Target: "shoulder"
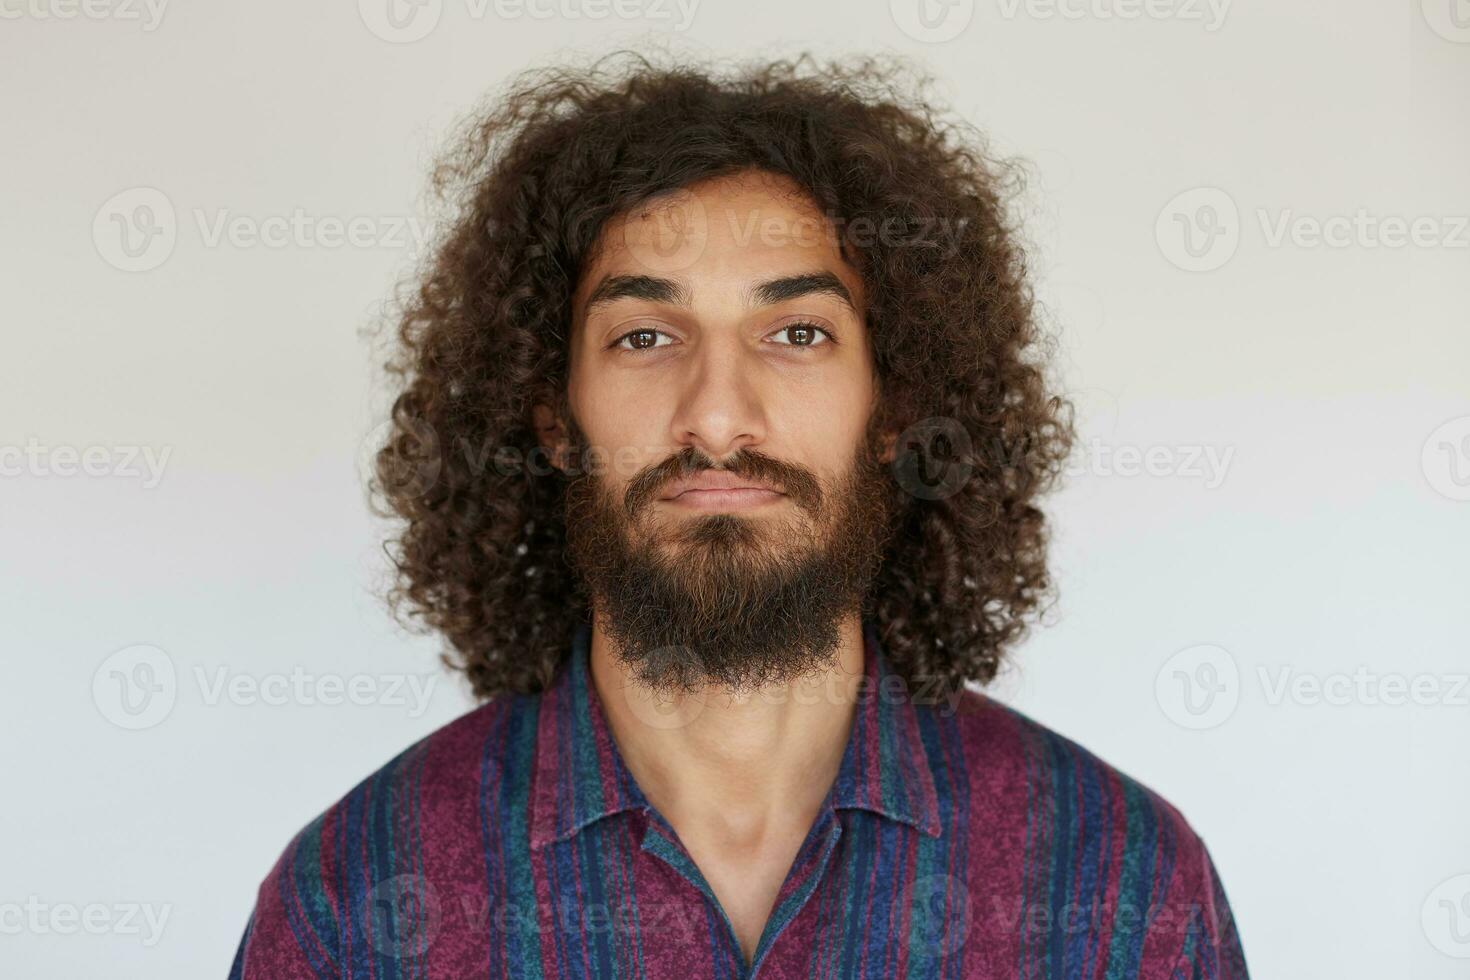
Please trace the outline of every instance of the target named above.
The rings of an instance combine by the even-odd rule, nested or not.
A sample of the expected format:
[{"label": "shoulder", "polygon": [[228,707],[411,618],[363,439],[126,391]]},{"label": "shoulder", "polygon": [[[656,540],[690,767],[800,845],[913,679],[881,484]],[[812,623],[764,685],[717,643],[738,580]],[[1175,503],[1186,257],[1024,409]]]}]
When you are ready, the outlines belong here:
[{"label": "shoulder", "polygon": [[1197,966],[1231,978],[1245,976],[1238,937],[1222,885],[1205,842],[1180,809],[1154,789],[1028,715],[979,692],[967,689],[955,700],[948,721],[934,715],[935,745],[948,748],[949,763],[936,756],[936,788],[948,789],[947,806],[965,809],[973,854],[983,858],[990,881],[1011,880],[1028,910],[1035,908],[1051,929],[1064,928],[1069,920],[1084,921],[1135,941],[1113,946],[1109,955],[1131,948],[1139,973]]},{"label": "shoulder", "polygon": [[1025,808],[1033,818],[1044,815],[1060,829],[1105,830],[1142,835],[1163,844],[1197,842],[1198,836],[1178,808],[1156,791],[1077,742],[1020,711],[978,691],[966,689],[953,704],[951,735],[963,756],[972,791],[979,790]]},{"label": "shoulder", "polygon": [[434,869],[479,861],[486,835],[499,831],[485,816],[504,795],[523,791],[531,772],[539,697],[524,696],[492,699],[416,741],[362,779],[293,835],[259,885],[256,901],[237,954],[235,977],[334,976],[349,969],[340,962],[340,950],[367,948],[356,939],[371,935],[375,903],[402,904],[408,890]]}]

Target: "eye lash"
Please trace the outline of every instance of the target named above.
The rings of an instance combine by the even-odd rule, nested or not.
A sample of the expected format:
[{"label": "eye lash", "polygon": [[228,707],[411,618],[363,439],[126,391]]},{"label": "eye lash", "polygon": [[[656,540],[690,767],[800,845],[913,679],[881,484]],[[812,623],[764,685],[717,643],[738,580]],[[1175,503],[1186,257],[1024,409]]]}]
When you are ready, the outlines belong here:
[{"label": "eye lash", "polygon": [[[808,328],[823,334],[829,343],[835,344],[839,343],[835,332],[813,321],[794,321],[780,326],[773,332],[777,333],[794,328]],[[636,334],[642,333],[669,336],[666,332],[648,327],[640,327],[628,331],[611,340],[605,349],[610,350],[619,350],[623,341]],[[655,348],[627,348],[628,353],[640,353]],[[792,348],[810,347],[815,345],[803,345],[789,344]]]},{"label": "eye lash", "polygon": [[[607,350],[615,350],[620,349],[622,342],[632,335],[643,333],[652,333],[656,335],[670,336],[663,331],[648,327],[640,327],[628,331],[612,340],[607,346]],[[630,353],[639,353],[645,350],[649,350],[653,348],[638,349],[631,348],[626,350]]]},{"label": "eye lash", "polygon": [[[774,333],[794,328],[801,327],[809,328],[819,332],[826,336],[829,343],[837,344],[838,342],[835,332],[823,326],[812,321],[796,321],[782,324]],[[814,345],[792,345],[786,346],[799,347],[805,346],[809,347]]]}]

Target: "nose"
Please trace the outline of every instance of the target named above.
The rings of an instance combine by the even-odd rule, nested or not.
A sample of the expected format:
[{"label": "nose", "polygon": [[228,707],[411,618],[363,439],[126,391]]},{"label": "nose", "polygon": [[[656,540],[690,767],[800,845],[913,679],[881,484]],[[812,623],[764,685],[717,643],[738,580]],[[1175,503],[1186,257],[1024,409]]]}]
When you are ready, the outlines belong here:
[{"label": "nose", "polygon": [[766,438],[766,416],[753,365],[746,364],[738,345],[709,343],[693,360],[692,368],[679,383],[683,386],[672,420],[671,438],[677,447],[694,446],[719,462],[741,449],[762,445]]}]

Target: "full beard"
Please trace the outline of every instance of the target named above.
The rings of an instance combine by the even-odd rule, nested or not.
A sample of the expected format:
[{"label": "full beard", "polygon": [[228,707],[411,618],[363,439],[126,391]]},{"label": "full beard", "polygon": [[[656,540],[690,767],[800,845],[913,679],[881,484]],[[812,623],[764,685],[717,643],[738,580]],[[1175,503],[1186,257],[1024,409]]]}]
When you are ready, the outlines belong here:
[{"label": "full beard", "polygon": [[621,500],[593,473],[578,475],[566,486],[565,513],[569,558],[618,657],[637,683],[664,693],[688,692],[711,684],[738,691],[785,682],[833,664],[840,642],[842,620],[865,610],[892,528],[893,484],[866,437],[840,485],[825,490],[803,469],[759,454],[744,454],[728,467],[738,475],[771,477],[796,504],[796,514],[749,517],[736,512],[680,516],[653,514],[655,491],[675,476],[708,469],[708,457],[688,449],[632,481]]}]

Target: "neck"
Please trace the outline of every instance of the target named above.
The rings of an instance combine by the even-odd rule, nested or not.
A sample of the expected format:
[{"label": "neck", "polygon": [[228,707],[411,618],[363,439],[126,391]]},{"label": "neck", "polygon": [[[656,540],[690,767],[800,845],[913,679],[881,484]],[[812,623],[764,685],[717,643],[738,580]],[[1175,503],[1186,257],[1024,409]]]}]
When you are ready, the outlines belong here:
[{"label": "neck", "polygon": [[636,682],[617,656],[617,647],[593,619],[589,656],[591,676],[623,759],[646,797],[680,834],[714,834],[735,847],[759,847],[764,840],[810,826],[840,767],[865,662],[861,620],[855,612],[839,623],[840,643],[829,664],[788,682],[736,693],[714,684],[685,694],[655,694]]}]

